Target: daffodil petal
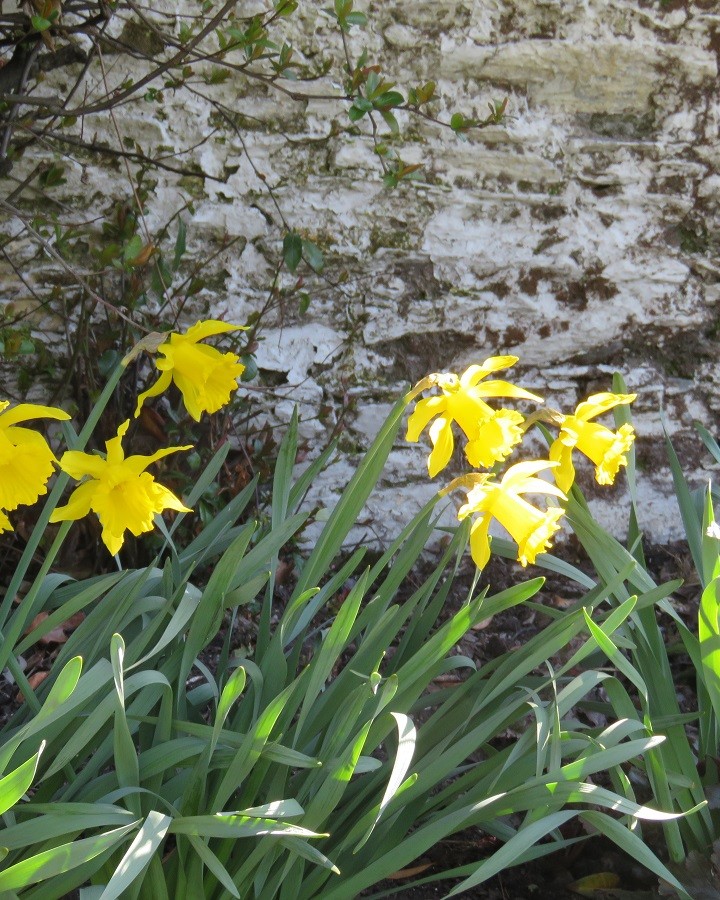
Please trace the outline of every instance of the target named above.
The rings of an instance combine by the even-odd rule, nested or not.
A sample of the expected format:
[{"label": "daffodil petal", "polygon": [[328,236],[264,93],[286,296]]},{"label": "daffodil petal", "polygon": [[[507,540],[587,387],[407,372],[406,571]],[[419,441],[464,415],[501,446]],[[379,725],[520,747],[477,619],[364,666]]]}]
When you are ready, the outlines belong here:
[{"label": "daffodil petal", "polygon": [[548,455],[551,461],[557,463],[557,467],[553,471],[553,476],[558,487],[567,495],[575,479],[575,471],[572,459],[572,447],[567,445],[560,439],[556,439],[550,447]]},{"label": "daffodil petal", "polygon": [[445,410],[447,405],[447,400],[445,396],[435,396],[418,401],[413,412],[409,418],[407,428],[406,441],[413,442],[417,442],[420,435],[432,418]]},{"label": "daffodil petal", "polygon": [[101,457],[93,454],[89,454],[79,451],[66,451],[61,458],[59,464],[61,470],[77,480],[87,476],[94,478],[99,478],[107,465],[106,461]]},{"label": "daffodil petal", "polygon": [[167,448],[163,448],[150,455],[131,455],[124,460],[124,465],[128,472],[139,475],[153,463],[167,456],[180,451],[186,451],[192,449],[194,445],[185,445]]},{"label": "daffodil petal", "polygon": [[531,400],[537,402],[543,402],[543,398],[524,389],[503,380],[493,380],[478,385],[473,389],[473,393],[481,397],[497,397],[522,399]]},{"label": "daffodil petal", "polygon": [[609,392],[602,392],[586,398],[588,399],[578,405],[575,415],[582,420],[585,421],[600,415],[619,405],[628,404],[636,399],[637,394],[617,394]]},{"label": "daffodil petal", "polygon": [[463,389],[467,389],[476,385],[485,377],[493,372],[502,370],[511,367],[518,361],[518,357],[510,355],[502,355],[504,356],[490,357],[484,363],[472,365],[464,372],[460,378],[460,384]]},{"label": "daffodil petal", "polygon": [[158,503],[161,504],[163,509],[172,509],[181,512],[192,512],[192,509],[185,506],[182,502],[172,491],[160,484],[156,483],[155,488],[155,493]]},{"label": "daffodil petal", "polygon": [[174,379],[183,396],[186,407],[197,422],[203,412],[214,413],[230,402],[231,394],[238,390],[237,378],[241,376],[245,367],[233,353],[222,354],[213,348],[201,346],[193,349],[197,351],[209,351],[204,354],[206,365],[198,364],[197,370],[191,374],[178,368],[174,372]]},{"label": "daffodil petal", "polygon": [[116,436],[106,441],[106,459],[109,466],[118,466],[122,464],[125,458],[124,451],[122,447],[122,439],[127,432],[130,423],[130,419],[126,420],[118,427]]},{"label": "daffodil petal", "polygon": [[41,448],[44,453],[49,452],[51,457],[55,458],[44,436],[38,432],[22,426],[15,425],[5,430],[5,434],[15,447],[34,448]]},{"label": "daffodil petal", "polygon": [[199,422],[205,409],[201,397],[200,387],[193,379],[184,377],[180,373],[174,372],[174,380],[181,392],[185,407],[190,416],[197,422]]},{"label": "daffodil petal", "polygon": [[163,371],[157,381],[148,389],[138,396],[135,413],[135,417],[139,416],[143,404],[146,399],[162,394],[170,385],[172,380],[172,371]]},{"label": "daffodil petal", "polygon": [[0,509],[0,533],[7,531],[12,531],[12,525],[9,519],[5,513]]},{"label": "daffodil petal", "polygon": [[248,326],[244,326],[225,322],[218,320],[207,320],[198,322],[187,330],[183,336],[187,340],[193,342],[197,342],[207,337],[223,333],[239,330],[248,330]]},{"label": "daffodil petal", "polygon": [[491,515],[487,514],[475,520],[472,526],[470,536],[470,546],[472,558],[478,568],[483,569],[489,560],[491,551],[489,533],[489,527],[491,519]]},{"label": "daffodil petal", "polygon": [[452,455],[454,447],[454,442],[450,420],[440,415],[431,426],[429,432],[433,447],[428,459],[428,469],[430,477],[434,477],[446,467]]},{"label": "daffodil petal", "polygon": [[62,507],[56,507],[53,511],[49,521],[52,523],[63,521],[76,520],[83,518],[91,511],[92,502],[95,489],[95,482],[89,481],[80,485],[72,492],[66,505]]},{"label": "daffodil petal", "polygon": [[558,464],[549,460],[530,460],[515,464],[507,469],[500,483],[504,489],[512,489],[516,490],[530,477],[546,469],[555,467]]},{"label": "daffodil petal", "polygon": [[52,407],[33,404],[19,404],[6,412],[0,412],[0,427],[8,427],[20,422],[40,418],[48,418],[58,420],[68,420],[72,417],[63,410]]},{"label": "daffodil petal", "polygon": [[562,499],[567,499],[565,493],[556,485],[539,478],[528,478],[523,483],[521,487],[515,491],[519,494],[528,493],[538,493],[556,496]]},{"label": "daffodil petal", "polygon": [[627,465],[627,454],[632,447],[635,436],[633,426],[625,423],[617,432],[612,433],[613,441],[606,449],[602,459],[597,463],[595,473],[596,481],[602,485],[609,485],[613,484],[620,467]]},{"label": "daffodil petal", "polygon": [[495,411],[483,400],[471,393],[457,391],[459,392],[447,396],[447,407],[446,416],[456,421],[469,441],[476,439],[480,428],[495,415]]},{"label": "daffodil petal", "polygon": [[154,528],[154,516],[167,508],[183,511],[191,511],[169,490],[155,481],[152,475],[144,471],[148,465],[178,450],[190,449],[189,445],[182,447],[163,448],[151,456],[135,455],[125,459],[122,440],[131,423],[127,420],[118,427],[117,436],[106,442],[107,460],[77,451],[67,451],[60,463],[75,477],[91,476],[89,480],[84,482],[73,492],[67,506],[55,509],[50,521],[61,521],[79,519],[92,510],[98,515],[102,528],[102,540],[112,554],[117,554],[123,546],[127,529],[137,536]]},{"label": "daffodil petal", "polygon": [[113,532],[110,527],[103,527],[101,535],[103,542],[109,551],[113,556],[117,555],[121,550],[124,543],[124,530],[120,532]]}]

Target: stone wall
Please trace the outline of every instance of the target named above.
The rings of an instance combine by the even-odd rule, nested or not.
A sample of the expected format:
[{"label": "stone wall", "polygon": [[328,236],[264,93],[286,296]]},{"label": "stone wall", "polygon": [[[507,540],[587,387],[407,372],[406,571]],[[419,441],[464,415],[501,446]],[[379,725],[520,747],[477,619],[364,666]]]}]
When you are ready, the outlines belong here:
[{"label": "stone wall", "polygon": [[[403,117],[404,160],[424,163],[420,180],[389,192],[384,186],[371,140],[351,133],[343,104],[323,99],[297,101],[232,78],[213,94],[246,115],[242,146],[200,97],[167,94],[160,118],[131,103],[118,115],[121,132],[146,147],[171,146],[203,171],[195,180],[161,172],[149,214],[158,226],[190,198],[189,245],[197,259],[227,236],[244,238],[221,260],[225,275],[220,287],[206,298],[215,313],[240,321],[263,305],[282,237],[277,211],[265,188],[270,184],[287,223],[322,247],[327,261],[324,278],[305,275],[311,300],[307,313],[284,307],[263,328],[257,354],[261,377],[273,384],[264,401],[273,422],[286,421],[293,403],[300,402],[303,435],[311,449],[320,446],[346,408],[341,457],[329,467],[313,498],[325,505],[350,475],[357,455],[407,384],[432,371],[457,371],[492,354],[516,353],[521,382],[566,409],[589,392],[608,389],[617,369],[634,392],[644,527],[652,540],[667,541],[681,534],[661,441],[663,420],[698,484],[712,468],[692,429],[695,418],[714,429],[720,411],[717,336],[720,323],[718,76],[720,17],[716,3],[669,0],[415,0],[411,4],[387,0],[364,4],[372,25],[349,38],[356,53],[364,45],[402,87],[435,80],[443,118],[457,110],[483,118],[489,100],[509,98],[505,122],[459,138],[422,118]],[[424,473],[425,448],[398,443],[359,534],[386,540],[435,489]],[[306,61],[342,53],[336,27],[319,11],[323,3],[300,2],[300,23],[288,21],[296,47]],[[622,533],[626,490],[620,483],[596,507],[602,521]],[[101,207],[110,192],[128,190],[119,165],[102,185],[91,185],[90,210]],[[80,165],[67,173],[66,195],[89,197]],[[96,116],[96,140],[116,142],[111,120]],[[156,4],[156,15],[171,23],[177,3]],[[339,91],[328,79],[309,88],[316,96]],[[117,59],[111,77],[121,79],[128,60]]]}]

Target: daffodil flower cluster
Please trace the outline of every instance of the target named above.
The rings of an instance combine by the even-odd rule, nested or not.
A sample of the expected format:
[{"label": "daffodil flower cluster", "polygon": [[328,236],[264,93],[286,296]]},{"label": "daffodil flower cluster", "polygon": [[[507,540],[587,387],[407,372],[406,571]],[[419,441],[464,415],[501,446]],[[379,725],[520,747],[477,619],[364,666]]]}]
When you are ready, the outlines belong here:
[{"label": "daffodil flower cluster", "polygon": [[[511,536],[518,546],[518,560],[523,566],[534,563],[537,555],[549,549],[564,513],[563,506],[549,505],[542,510],[526,500],[523,494],[543,494],[565,501],[575,478],[573,451],[577,450],[594,463],[596,480],[600,485],[612,484],[620,468],[625,465],[635,437],[632,425],[624,424],[616,432],[591,420],[619,405],[628,404],[636,398],[634,394],[597,393],[581,403],[571,416],[548,408],[537,412],[528,421],[518,410],[492,407],[487,400],[507,398],[544,402],[540,396],[502,380],[485,380],[488,375],[512,367],[519,359],[514,356],[489,357],[482,365],[472,365],[459,377],[453,373],[435,373],[420,381],[405,398],[409,403],[424,391],[436,388],[441,392],[418,401],[408,423],[406,439],[415,443],[428,425],[432,449],[428,459],[428,472],[433,478],[448,465],[454,450],[453,422],[467,439],[463,450],[468,463],[474,468],[492,469],[505,462],[522,441],[529,424],[540,420],[559,429],[558,437],[550,444],[548,459],[519,462],[510,466],[499,480],[495,472],[471,473],[455,479],[441,491],[442,496],[457,488],[467,490],[467,499],[458,512],[459,520],[476,515],[471,527],[470,547],[473,560],[480,569],[487,565],[491,550],[490,524],[494,518]],[[536,476],[543,470],[552,475],[555,484]]]},{"label": "daffodil flower cluster", "polygon": [[[151,464],[175,452],[191,449],[191,445],[161,449],[151,455],[126,455],[121,443],[131,423],[128,419],[119,426],[116,436],[107,441],[104,456],[68,449],[58,461],[42,434],[17,425],[27,420],[43,418],[67,420],[71,417],[61,409],[22,403],[11,408],[9,401],[0,401],[0,532],[13,528],[7,514],[22,505],[31,505],[47,492],[47,484],[56,466],[78,482],[66,505],[52,510],[50,522],[77,521],[92,512],[96,514],[102,527],[102,539],[111,554],[117,554],[123,546],[126,530],[137,536],[153,529],[155,516],[167,509],[190,512],[178,497],[146,471]],[[139,415],[144,401],[161,393],[173,383],[177,386],[190,416],[198,422],[203,412],[214,413],[228,403],[245,368],[237,356],[199,343],[204,338],[244,328],[220,321],[210,320],[196,323],[185,334],[153,335],[146,337],[124,361],[124,366],[143,350],[158,352],[156,366],[161,374],[156,383],[138,397],[135,416]]]}]

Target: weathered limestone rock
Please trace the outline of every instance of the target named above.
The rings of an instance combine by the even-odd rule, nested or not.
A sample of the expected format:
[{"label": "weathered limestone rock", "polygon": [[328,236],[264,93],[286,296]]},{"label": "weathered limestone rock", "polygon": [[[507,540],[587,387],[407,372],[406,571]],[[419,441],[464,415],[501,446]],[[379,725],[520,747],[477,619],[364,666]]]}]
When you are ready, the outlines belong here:
[{"label": "weathered limestone rock", "polygon": [[[194,213],[187,217],[192,255],[199,260],[225,236],[245,239],[221,257],[225,287],[205,297],[216,316],[245,317],[262,305],[282,241],[280,221],[265,186],[270,183],[287,223],[324,249],[327,280],[304,273],[312,302],[305,316],[286,308],[262,329],[257,359],[261,372],[285,376],[266,398],[272,422],[286,421],[292,401],[301,403],[302,433],[313,449],[320,446],[346,404],[347,451],[357,450],[377,430],[390,404],[410,382],[431,371],[458,370],[493,353],[516,353],[522,382],[567,409],[589,392],[609,389],[613,371],[620,371],[634,392],[644,529],[657,542],[677,538],[681,530],[661,441],[665,425],[698,485],[714,469],[693,433],[694,419],[716,428],[720,406],[717,334],[720,327],[720,165],[718,65],[720,18],[714,2],[665,3],[601,0],[569,3],[558,0],[421,0],[365,3],[372,27],[349,38],[355,54],[364,46],[402,88],[434,79],[441,99],[436,110],[446,121],[455,110],[482,118],[488,101],[508,97],[508,116],[504,124],[469,133],[465,142],[424,120],[402,115],[408,138],[402,158],[425,165],[419,182],[384,189],[371,140],[351,136],[343,104],[318,98],[340,90],[330,80],[311,85],[314,98],[301,103],[236,78],[214,88],[212,95],[244,116],[243,145],[200,96],[168,93],[160,112],[133,103],[116,114],[123,134],[149,151],[163,144],[200,168],[195,187],[162,170],[147,212],[151,228],[159,227],[192,198]],[[387,540],[435,489],[425,475],[424,450],[400,442],[357,538]],[[338,33],[312,2],[300,5],[302,29],[292,35],[299,53],[340,56]],[[599,516],[614,532],[623,533],[627,498],[622,482],[594,503]],[[325,505],[352,473],[352,451],[329,468],[310,500]],[[128,193],[124,170],[108,166],[104,185],[92,185],[88,215],[100,213],[109,196]],[[65,171],[67,197],[89,195],[80,164]],[[117,142],[110,120],[93,119],[98,141]],[[10,300],[23,302],[24,290],[2,269]],[[171,22],[179,4],[163,3],[156,11]],[[19,179],[35,162],[29,153],[14,173]],[[112,76],[121,81],[131,60],[119,60]],[[31,274],[40,283],[48,266]]]}]

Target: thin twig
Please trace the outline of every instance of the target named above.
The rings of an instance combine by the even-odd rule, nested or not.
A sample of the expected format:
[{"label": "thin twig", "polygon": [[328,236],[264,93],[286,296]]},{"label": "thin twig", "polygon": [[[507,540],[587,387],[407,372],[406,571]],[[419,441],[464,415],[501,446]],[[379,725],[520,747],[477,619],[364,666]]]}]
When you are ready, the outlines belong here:
[{"label": "thin twig", "polygon": [[69,273],[78,284],[86,290],[89,296],[134,327],[149,333],[150,329],[143,326],[126,315],[98,294],[90,285],[74,268],[70,266],[51,244],[33,227],[22,212],[0,197],[0,208],[4,209],[19,220],[24,228],[42,247],[45,252],[61,265],[64,270]]}]

